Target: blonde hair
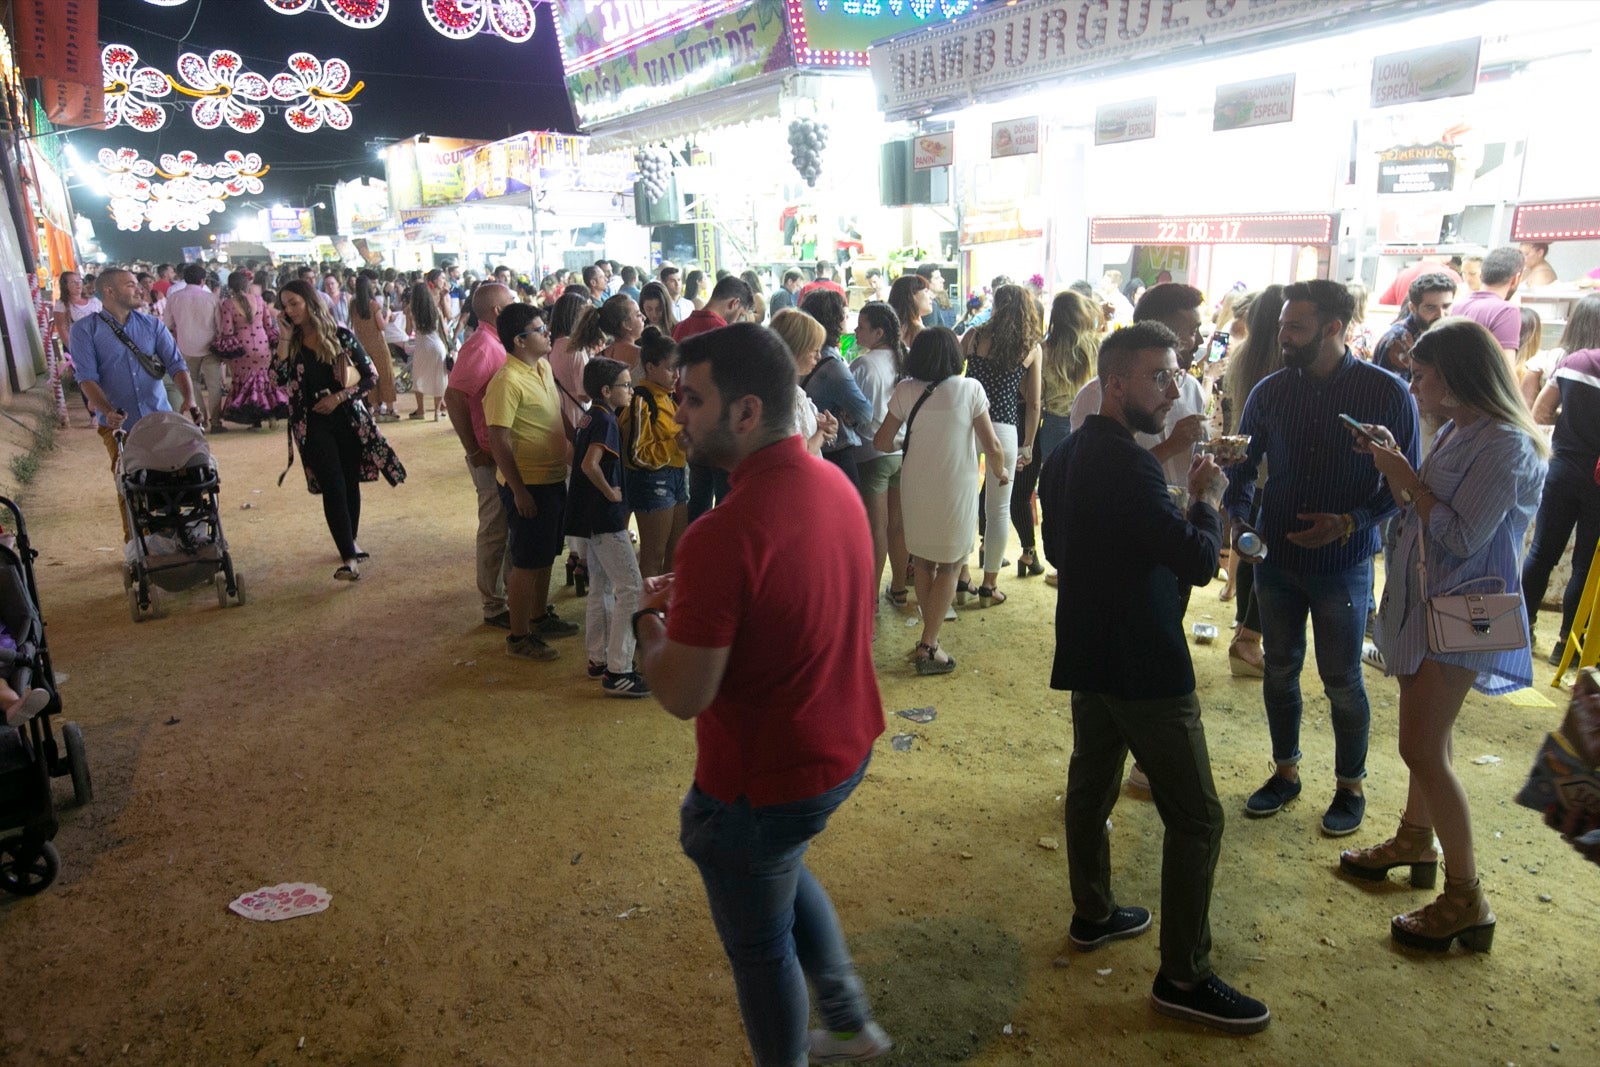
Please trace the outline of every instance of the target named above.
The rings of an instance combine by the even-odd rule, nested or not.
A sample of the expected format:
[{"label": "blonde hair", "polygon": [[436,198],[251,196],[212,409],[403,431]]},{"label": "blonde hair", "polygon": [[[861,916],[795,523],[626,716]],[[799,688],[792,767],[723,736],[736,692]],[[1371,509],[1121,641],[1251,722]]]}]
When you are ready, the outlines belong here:
[{"label": "blonde hair", "polygon": [[[318,348],[313,354],[322,362],[332,365],[344,349],[338,335],[339,327],[312,287],[301,279],[295,279],[286,283],[279,292],[278,305],[281,311],[283,295],[292,293],[301,299],[307,310],[308,323],[317,338]],[[288,353],[292,344],[298,341],[300,333],[305,327],[285,331],[280,341],[284,354]]]},{"label": "blonde hair", "polygon": [[1528,435],[1541,458],[1549,456],[1549,446],[1533,420],[1514,380],[1498,341],[1486,328],[1473,320],[1460,316],[1451,316],[1442,319],[1418,338],[1411,352],[1412,363],[1437,369],[1447,387],[1459,403],[1495,421],[1513,426]]},{"label": "blonde hair", "polygon": [[819,321],[806,312],[793,308],[786,308],[779,311],[771,321],[770,328],[780,336],[796,359],[807,353],[819,350],[826,337],[826,330]]}]

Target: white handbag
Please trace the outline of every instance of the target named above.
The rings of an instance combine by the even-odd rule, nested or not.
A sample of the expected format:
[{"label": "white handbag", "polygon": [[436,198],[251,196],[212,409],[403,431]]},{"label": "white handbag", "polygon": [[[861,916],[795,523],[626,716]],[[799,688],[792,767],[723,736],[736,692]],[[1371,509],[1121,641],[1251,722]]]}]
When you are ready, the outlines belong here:
[{"label": "white handbag", "polygon": [[[1467,581],[1445,594],[1428,596],[1425,560],[1426,527],[1424,523],[1418,538],[1418,566],[1420,585],[1425,599],[1428,643],[1431,652],[1442,654],[1519,650],[1528,644],[1528,634],[1522,611],[1522,595],[1505,592],[1505,579],[1488,576]],[[1495,587],[1491,592],[1471,593],[1462,591],[1479,584],[1491,584]]]}]

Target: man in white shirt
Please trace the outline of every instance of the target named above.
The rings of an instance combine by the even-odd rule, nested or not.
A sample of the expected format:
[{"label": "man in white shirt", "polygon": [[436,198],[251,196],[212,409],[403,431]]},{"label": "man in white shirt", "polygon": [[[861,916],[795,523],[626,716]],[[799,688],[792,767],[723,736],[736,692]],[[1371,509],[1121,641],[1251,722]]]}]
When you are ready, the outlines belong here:
[{"label": "man in white shirt", "polygon": [[673,301],[674,320],[682,323],[695,310],[693,302],[682,296],[682,282],[678,267],[665,264],[658,270],[658,278]]},{"label": "man in white shirt", "polygon": [[223,362],[211,352],[210,346],[216,337],[218,328],[218,303],[216,295],[205,287],[205,269],[200,263],[189,263],[182,270],[183,285],[174,284],[168,291],[161,319],[174,336],[179,352],[184,355],[193,385],[194,402],[205,411],[212,433],[224,432],[220,414],[225,394]]},{"label": "man in white shirt", "polygon": [[[1169,486],[1186,486],[1194,443],[1202,439],[1206,405],[1204,388],[1192,374],[1184,373],[1178,379],[1180,396],[1166,416],[1163,432],[1158,435],[1135,433],[1136,442],[1151,451],[1162,464]],[[1178,358],[1180,366],[1187,371],[1200,344],[1201,305],[1205,299],[1198,289],[1177,283],[1162,283],[1147,290],[1132,313],[1134,322],[1158,321],[1172,329],[1179,339]],[[1070,428],[1075,431],[1088,415],[1099,413],[1101,398],[1099,378],[1093,378],[1081,389],[1074,401],[1070,417]]]}]

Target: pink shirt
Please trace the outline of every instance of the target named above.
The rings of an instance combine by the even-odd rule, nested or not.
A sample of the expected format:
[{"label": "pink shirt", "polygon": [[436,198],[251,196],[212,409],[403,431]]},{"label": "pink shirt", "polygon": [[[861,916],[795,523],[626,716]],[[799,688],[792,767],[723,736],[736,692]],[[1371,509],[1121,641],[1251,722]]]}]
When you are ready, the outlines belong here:
[{"label": "pink shirt", "polygon": [[488,383],[505,364],[507,355],[493,326],[480,322],[473,334],[460,346],[454,368],[450,373],[449,387],[465,394],[474,435],[478,447],[484,451],[489,448],[483,402]]},{"label": "pink shirt", "polygon": [[582,381],[585,368],[590,358],[588,350],[571,350],[569,338],[559,338],[554,341],[547,357],[559,388],[561,409],[569,425],[576,427],[582,419],[587,410],[590,399],[584,391]]}]

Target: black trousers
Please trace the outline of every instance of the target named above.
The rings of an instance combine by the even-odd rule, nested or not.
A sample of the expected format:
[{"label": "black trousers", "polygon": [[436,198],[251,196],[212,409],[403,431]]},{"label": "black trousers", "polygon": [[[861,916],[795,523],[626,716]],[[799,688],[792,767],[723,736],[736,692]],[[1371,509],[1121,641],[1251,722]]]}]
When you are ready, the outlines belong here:
[{"label": "black trousers", "polygon": [[342,560],[355,558],[361,508],[360,486],[361,446],[353,424],[346,412],[337,409],[330,415],[309,414],[304,442],[301,447],[301,460],[315,476],[320,488],[325,520]]}]

